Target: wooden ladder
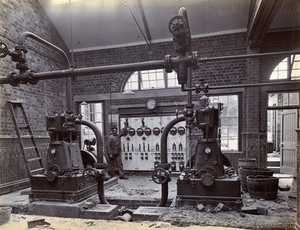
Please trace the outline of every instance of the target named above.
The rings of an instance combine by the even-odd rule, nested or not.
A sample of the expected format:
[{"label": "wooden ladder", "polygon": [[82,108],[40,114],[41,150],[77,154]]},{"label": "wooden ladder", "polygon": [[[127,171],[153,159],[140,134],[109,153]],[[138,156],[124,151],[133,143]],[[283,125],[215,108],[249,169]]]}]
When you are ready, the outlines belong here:
[{"label": "wooden ladder", "polygon": [[31,128],[23,106],[22,102],[14,101],[7,101],[10,106],[10,110],[12,115],[14,125],[16,132],[18,138],[23,160],[25,165],[25,168],[29,178],[33,175],[46,172],[44,167],[41,156],[38,148]]}]

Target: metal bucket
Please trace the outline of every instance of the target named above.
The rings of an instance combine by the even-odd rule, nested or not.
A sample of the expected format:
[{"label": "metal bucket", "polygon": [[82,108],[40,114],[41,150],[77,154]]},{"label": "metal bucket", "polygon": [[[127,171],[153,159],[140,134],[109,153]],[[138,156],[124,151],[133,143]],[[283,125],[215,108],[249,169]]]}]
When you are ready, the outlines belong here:
[{"label": "metal bucket", "polygon": [[261,176],[257,175],[259,176],[247,176],[247,180],[248,190],[251,197],[258,199],[273,200],[277,199],[278,188],[279,178],[270,176]]},{"label": "metal bucket", "polygon": [[274,173],[272,170],[265,168],[260,168],[254,167],[256,168],[251,167],[249,168],[240,168],[239,167],[238,172],[241,182],[241,187],[243,191],[248,191],[247,182],[247,176],[251,176],[250,175],[254,176],[258,175],[267,176],[273,176],[273,172]]},{"label": "metal bucket", "polygon": [[12,208],[9,206],[0,206],[0,224],[3,224],[9,221],[10,219]]}]

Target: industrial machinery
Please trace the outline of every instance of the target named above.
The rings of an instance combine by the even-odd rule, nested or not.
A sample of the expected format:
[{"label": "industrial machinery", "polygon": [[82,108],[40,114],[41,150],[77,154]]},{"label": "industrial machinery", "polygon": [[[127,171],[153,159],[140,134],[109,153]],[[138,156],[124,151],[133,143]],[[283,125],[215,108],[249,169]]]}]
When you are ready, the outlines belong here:
[{"label": "industrial machinery", "polygon": [[220,133],[219,129],[220,123],[220,115],[222,108],[222,104],[218,104],[216,108],[210,105],[207,101],[207,96],[201,98],[203,107],[195,111],[194,126],[201,130],[202,135],[198,141],[195,151],[189,165],[185,169],[179,177],[177,181],[177,206],[181,206],[187,204],[193,204],[201,202],[205,204],[209,204],[224,203],[233,208],[238,209],[241,207],[241,203],[240,180],[232,167],[227,157],[221,152],[220,145]]},{"label": "industrial machinery", "polygon": [[[161,161],[153,172],[152,178],[155,183],[162,184],[162,198],[159,205],[164,206],[166,201],[168,189],[167,183],[170,181],[170,169],[171,165],[168,161],[167,152],[167,137],[173,126],[180,122],[185,121],[189,133],[194,129],[200,129],[201,135],[196,146],[195,152],[187,155],[191,156],[189,160],[189,164],[185,167],[177,180],[177,188],[176,207],[187,205],[197,205],[198,203],[207,204],[217,204],[221,202],[235,209],[241,209],[241,204],[240,179],[234,171],[227,157],[221,152],[220,143],[220,116],[222,109],[222,104],[219,104],[215,107],[209,104],[207,94],[209,90],[209,86],[202,81],[194,87],[191,86],[191,64],[183,61],[177,67],[178,84],[181,84],[182,91],[188,92],[188,100],[183,115],[179,116],[168,123],[164,129],[161,140]],[[180,58],[184,59],[187,55],[191,53],[191,40],[187,17],[185,9],[181,8],[178,15],[171,19],[169,23],[169,31],[174,35],[175,50]],[[203,95],[200,99],[200,108],[195,110],[192,101],[192,93],[194,90],[198,95],[203,91]]]},{"label": "industrial machinery", "polygon": [[[192,85],[192,68],[198,68],[198,61],[203,63],[211,61],[228,60],[266,56],[299,54],[299,50],[294,51],[241,55],[223,57],[199,58],[197,52],[191,52],[191,37],[186,10],[182,6],[178,15],[172,18],[169,23],[169,29],[173,36],[177,56],[166,55],[164,60],[159,60],[136,63],[80,68],[71,68],[70,63],[68,69],[36,73],[30,70],[27,64],[26,55],[27,51],[24,45],[25,38],[30,37],[62,52],[68,63],[67,55],[60,49],[41,38],[29,32],[24,32],[17,47],[11,52],[5,43],[0,42],[0,59],[9,55],[19,71],[11,73],[5,78],[0,78],[0,84],[9,84],[13,86],[20,84],[36,84],[40,80],[67,78],[67,111],[71,111],[71,77],[86,76],[151,69],[163,68],[168,72],[175,70],[182,91],[188,94],[188,100],[182,115],[177,115],[165,125],[163,131],[154,127],[152,130],[142,125],[143,129],[128,130],[128,137],[136,132],[137,137],[147,136],[151,131],[155,135],[160,133],[161,137],[160,142],[148,147],[147,139],[143,140],[140,146],[144,154],[139,154],[139,160],[148,161],[153,147],[156,154],[152,177],[154,182],[162,185],[161,199],[158,206],[165,206],[168,198],[168,184],[173,165],[168,155],[168,135],[174,133],[174,127],[181,122],[185,122],[185,127],[180,126],[180,131],[184,131],[189,134],[196,128],[202,132],[194,153],[187,154],[188,158],[180,158],[180,162],[190,162],[185,165],[181,163],[179,167],[181,172],[177,180],[177,194],[176,203],[178,207],[188,204],[221,202],[239,210],[241,206],[240,180],[230,166],[230,162],[220,150],[220,141],[219,121],[222,108],[220,104],[215,107],[209,105],[205,97],[210,87],[203,81],[199,84]],[[107,203],[104,195],[103,186],[106,165],[103,161],[103,149],[101,133],[93,123],[82,120],[79,116],[75,116],[72,112],[61,115],[55,115],[47,117],[47,128],[51,138],[49,146],[46,173],[30,175],[32,190],[31,200],[54,200],[75,202],[85,198],[92,194],[97,188],[99,197],[101,203]],[[92,155],[87,151],[80,151],[77,138],[77,125],[86,125],[94,131],[96,137],[97,151],[96,157]],[[132,147],[129,139],[124,148],[124,160],[132,161],[130,153],[139,149],[139,145]],[[200,108],[195,109],[192,100],[192,92],[199,94],[203,92]],[[82,152],[90,157],[82,157]],[[242,87],[258,86],[254,84]],[[183,144],[179,151],[184,151]],[[273,84],[281,84],[280,81]]]},{"label": "industrial machinery", "polygon": [[[41,200],[77,202],[89,197],[97,192],[97,188],[99,193],[99,198],[106,203],[101,186],[99,191],[99,183],[104,180],[105,172],[105,164],[98,164],[96,159],[101,157],[96,155],[92,151],[87,150],[83,151],[80,150],[78,138],[79,133],[78,129],[78,125],[86,125],[95,129],[95,125],[87,121],[82,120],[80,116],[76,116],[72,113],[67,113],[65,114],[56,114],[52,116],[46,116],[46,122],[47,130],[50,136],[49,149],[48,147],[45,173],[39,174],[31,175],[31,190],[30,197],[31,201]],[[87,140],[86,142],[89,146],[96,143],[96,139],[92,141]],[[95,179],[100,178],[100,182]]]}]

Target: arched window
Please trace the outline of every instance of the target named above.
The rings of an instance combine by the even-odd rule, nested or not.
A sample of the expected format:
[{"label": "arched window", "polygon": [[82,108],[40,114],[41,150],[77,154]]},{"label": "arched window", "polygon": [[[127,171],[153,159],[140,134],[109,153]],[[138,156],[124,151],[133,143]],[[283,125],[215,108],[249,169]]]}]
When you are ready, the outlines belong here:
[{"label": "arched window", "polygon": [[164,69],[157,69],[153,70],[149,70],[137,71],[131,74],[131,75],[128,79],[124,87],[123,91],[127,91],[130,90],[132,91],[137,90],[141,90],[158,89],[169,88],[180,87],[180,86],[177,81],[177,75],[175,71],[173,71],[170,73],[165,72]]},{"label": "arched window", "polygon": [[300,55],[291,55],[280,62],[274,69],[270,77],[270,80],[280,80],[284,79],[293,80],[300,80]]}]

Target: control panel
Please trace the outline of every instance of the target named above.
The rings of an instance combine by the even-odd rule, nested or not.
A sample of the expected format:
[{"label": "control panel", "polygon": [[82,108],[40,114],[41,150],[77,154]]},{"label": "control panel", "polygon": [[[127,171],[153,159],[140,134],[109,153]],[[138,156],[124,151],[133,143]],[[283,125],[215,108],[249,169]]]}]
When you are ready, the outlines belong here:
[{"label": "control panel", "polygon": [[[124,170],[133,171],[152,171],[161,160],[161,137],[163,129],[169,122],[175,118],[175,116],[155,116],[151,117],[132,117],[120,118],[121,128],[125,122],[128,122],[129,127],[127,135],[121,138],[122,161]],[[168,161],[171,165],[171,171],[180,171],[186,163],[186,133],[185,122],[183,121],[172,127],[168,135],[167,147]]]}]

